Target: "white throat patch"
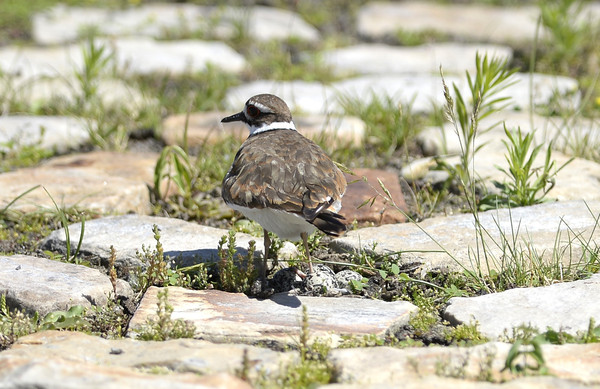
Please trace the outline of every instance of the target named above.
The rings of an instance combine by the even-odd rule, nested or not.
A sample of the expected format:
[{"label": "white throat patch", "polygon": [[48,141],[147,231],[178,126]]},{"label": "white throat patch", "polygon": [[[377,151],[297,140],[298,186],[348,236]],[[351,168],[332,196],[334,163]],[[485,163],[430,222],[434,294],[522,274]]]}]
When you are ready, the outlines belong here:
[{"label": "white throat patch", "polygon": [[288,122],[273,122],[269,124],[260,126],[260,127],[253,125],[249,125],[250,135],[252,135],[268,131],[273,130],[283,129],[296,130],[294,123],[292,121]]}]

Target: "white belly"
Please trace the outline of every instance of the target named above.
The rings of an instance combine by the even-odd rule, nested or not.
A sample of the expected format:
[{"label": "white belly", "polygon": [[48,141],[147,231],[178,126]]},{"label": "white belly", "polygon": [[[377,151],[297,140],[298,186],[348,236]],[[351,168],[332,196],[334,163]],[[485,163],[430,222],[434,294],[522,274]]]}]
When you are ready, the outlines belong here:
[{"label": "white belly", "polygon": [[284,240],[298,241],[301,240],[301,233],[305,233],[310,234],[316,230],[314,226],[299,216],[281,210],[277,210],[266,208],[262,209],[242,207],[234,204],[227,204],[232,208],[240,212],[249,219],[253,220],[260,224],[263,228],[277,235]]}]

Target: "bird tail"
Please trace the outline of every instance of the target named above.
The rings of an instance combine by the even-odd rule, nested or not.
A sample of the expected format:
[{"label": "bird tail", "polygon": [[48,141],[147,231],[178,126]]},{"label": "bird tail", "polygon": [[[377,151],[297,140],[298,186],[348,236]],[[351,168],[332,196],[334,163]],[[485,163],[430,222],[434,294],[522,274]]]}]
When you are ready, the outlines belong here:
[{"label": "bird tail", "polygon": [[343,221],[345,221],[344,217],[336,213],[328,211],[325,211],[318,214],[312,222],[312,224],[320,230],[328,235],[334,236],[336,237],[340,236],[346,232],[347,228]]}]

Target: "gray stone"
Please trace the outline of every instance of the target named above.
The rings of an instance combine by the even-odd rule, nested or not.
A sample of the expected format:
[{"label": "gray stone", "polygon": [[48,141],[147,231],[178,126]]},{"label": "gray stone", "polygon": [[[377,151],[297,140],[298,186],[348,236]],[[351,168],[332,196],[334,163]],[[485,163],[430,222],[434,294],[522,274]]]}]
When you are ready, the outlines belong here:
[{"label": "gray stone", "polygon": [[217,19],[222,18],[220,23],[215,28],[215,33],[220,36],[229,37],[239,34],[238,30],[240,25],[244,26],[248,35],[254,38],[262,41],[277,40],[296,38],[304,41],[315,42],[320,41],[320,35],[317,29],[306,22],[295,13],[282,9],[260,6],[255,6],[251,7],[226,7],[221,10],[215,12],[213,17]]},{"label": "gray stone", "polygon": [[[194,223],[172,218],[135,215],[125,215],[107,217],[91,220],[85,223],[85,234],[81,248],[82,252],[91,254],[104,259],[109,259],[111,244],[116,250],[116,265],[130,268],[142,265],[135,253],[142,252],[142,246],[152,250],[157,246],[152,230],[154,223],[160,228],[160,241],[163,247],[164,254],[173,260],[177,266],[188,266],[202,262],[215,262],[219,259],[218,250],[218,244],[221,237],[228,234],[227,230],[204,226]],[[257,253],[262,252],[263,248],[262,238],[255,238],[239,232],[236,236],[236,247],[239,254],[246,256],[250,240],[255,240]],[[44,242],[42,246],[56,250],[64,250],[66,245],[64,230],[60,229],[52,232]],[[72,244],[76,244],[81,230],[81,224],[77,223],[69,226],[70,235]]]},{"label": "gray stone", "polygon": [[381,254],[401,253],[400,263],[422,263],[424,269],[447,268],[459,271],[464,269],[480,271],[486,275],[490,269],[499,270],[502,266],[502,260],[506,250],[512,248],[518,252],[524,251],[525,255],[538,255],[544,261],[557,261],[551,257],[556,254],[564,265],[577,262],[584,252],[583,242],[590,242],[588,249],[593,249],[600,238],[596,216],[600,211],[600,201],[569,201],[541,204],[535,206],[493,210],[479,213],[479,220],[484,231],[485,250],[489,264],[487,265],[483,257],[481,240],[477,240],[473,214],[465,214],[431,218],[419,223],[408,223],[368,228],[350,231],[343,237],[334,239],[331,244],[334,249],[341,251],[361,250],[374,251]]},{"label": "gray stone", "polygon": [[[130,339],[118,339],[110,340],[75,332],[45,331],[20,338],[11,349],[0,354],[1,367],[7,362],[18,361],[29,361],[18,365],[26,367],[23,376],[31,376],[36,365],[49,369],[52,365],[45,365],[43,361],[55,361],[60,367],[68,368],[70,363],[86,372],[91,371],[112,381],[130,383],[127,379],[128,375],[148,381],[149,387],[157,387],[145,373],[155,369],[165,374],[152,374],[161,386],[160,376],[169,378],[179,385],[184,377],[189,378],[192,374],[198,378],[216,375],[236,375],[241,370],[245,351],[251,363],[247,372],[250,379],[255,379],[261,374],[271,377],[277,376],[280,371],[298,359],[297,353],[287,352],[277,352],[261,347],[231,344],[216,344],[201,340],[189,339],[177,339],[160,342],[150,341],[137,341]],[[15,376],[19,376],[14,367],[9,370]],[[5,373],[0,366],[0,377],[6,377]],[[214,387],[206,382],[201,388]],[[109,373],[111,369],[117,370],[114,374]],[[200,385],[203,381],[192,381]],[[0,378],[0,388],[3,382]]]},{"label": "gray stone", "polygon": [[[0,295],[5,295],[9,307],[23,310],[30,314],[37,312],[43,317],[50,312],[58,310],[66,310],[75,305],[82,305],[86,307],[106,305],[109,295],[113,295],[113,287],[107,275],[103,274],[98,270],[79,265],[30,256],[22,255],[0,256]],[[133,293],[128,283],[119,280],[117,294],[123,296],[132,297]]]},{"label": "gray stone", "polygon": [[0,116],[0,150],[5,152],[11,150],[15,151],[25,146],[35,146],[43,149],[52,150],[59,152],[65,152],[70,149],[77,148],[89,141],[89,137],[88,126],[84,120],[70,117],[55,116]]},{"label": "gray stone", "polygon": [[315,292],[319,295],[325,293],[329,293],[335,289],[337,289],[337,281],[334,272],[327,266],[323,264],[313,264],[313,272],[309,273],[306,280],[306,286],[307,290]]},{"label": "gray stone", "polygon": [[[422,32],[426,35],[431,31],[462,40],[499,43],[524,44],[533,42],[536,36],[537,21],[540,13],[540,7],[534,5],[514,6],[465,3],[444,3],[413,1],[401,2],[369,2],[360,9],[357,16],[357,29],[359,33],[372,39],[380,39],[387,36],[393,36],[399,32],[418,33]],[[572,23],[593,22],[600,19],[600,7],[595,1],[583,6],[579,19],[570,16]],[[545,36],[543,27],[540,32],[540,36]]]},{"label": "gray stone", "polygon": [[[283,345],[295,344],[300,333],[302,312],[302,306],[306,305],[311,338],[329,338],[335,346],[340,339],[339,335],[384,335],[389,329],[406,324],[411,313],[418,309],[413,305],[404,301],[386,302],[378,300],[351,298],[337,298],[296,296],[285,294],[276,294],[265,300],[257,300],[240,293],[236,294],[215,290],[188,290],[176,287],[169,287],[169,303],[174,307],[172,318],[187,320],[196,325],[196,336],[209,341],[255,343],[259,342],[276,343]],[[129,335],[134,335],[134,331],[156,313],[158,288],[152,286],[145,294],[139,307],[130,323]]]},{"label": "gray stone", "polygon": [[[442,81],[439,73],[390,74],[366,75],[335,82],[328,86],[316,82],[260,80],[229,89],[224,102],[229,109],[239,110],[250,96],[261,93],[273,93],[284,99],[294,113],[343,114],[345,101],[357,101],[361,104],[368,104],[376,98],[385,102],[388,98],[405,111],[418,112],[431,112],[434,108],[445,105]],[[580,100],[577,81],[571,78],[538,74],[534,74],[531,89],[527,74],[515,74],[513,78],[515,83],[499,93],[497,97],[512,96],[509,108],[522,110],[529,107],[530,88],[533,92],[533,106],[544,106],[559,95],[570,106],[577,106]],[[468,95],[468,84],[465,76],[445,75],[446,84],[451,88],[455,83],[464,97]]]},{"label": "gray stone", "polygon": [[[537,389],[541,388],[548,389],[585,389],[590,386],[570,380],[547,376],[537,376],[527,376],[515,379],[511,381],[500,383],[482,381],[474,381],[462,380],[459,378],[430,376],[402,381],[402,389],[436,389],[441,388],[464,389]],[[356,384],[352,383],[338,384],[330,384],[318,387],[324,389],[387,389],[396,387],[397,379],[392,381],[383,383],[366,383]],[[457,370],[456,375],[460,375],[460,367],[456,367]]]},{"label": "gray stone", "polygon": [[[99,104],[95,99],[92,103],[84,98],[84,94],[75,78],[66,76],[55,78],[42,78],[34,81],[26,79],[17,86],[19,92],[17,98],[33,110],[42,105],[54,104],[58,102],[71,106],[85,102],[84,104]],[[103,108],[116,107],[122,110],[126,110],[132,118],[140,114],[141,109],[158,109],[158,100],[145,95],[138,89],[122,80],[102,77],[97,84],[96,95]]]},{"label": "gray stone", "polygon": [[387,35],[395,35],[398,31],[413,32],[421,32],[434,31],[448,35],[476,41],[484,41],[501,43],[518,42],[529,42],[534,39],[539,10],[536,6],[511,7],[503,6],[493,6],[474,4],[442,4],[427,2],[407,1],[409,2],[371,2],[360,9],[357,18],[357,29],[360,34],[373,38],[381,38]]},{"label": "gray stone", "polygon": [[323,55],[324,62],[342,74],[379,74],[383,75],[429,73],[439,75],[441,65],[446,73],[462,74],[467,70],[473,74],[475,70],[475,60],[477,52],[481,55],[487,54],[491,57],[498,57],[509,61],[512,57],[512,50],[507,46],[484,45],[468,45],[457,43],[441,43],[410,47],[392,46],[381,44],[362,44],[326,51]]},{"label": "gray stone", "polygon": [[[406,112],[431,112],[435,106],[441,106],[445,103],[440,74],[427,74],[419,73],[416,74],[368,75],[349,79],[333,83],[331,87],[335,92],[336,98],[332,99],[337,103],[331,108],[337,111],[343,112],[342,106],[345,99],[355,100],[363,104],[368,104],[375,99],[385,102],[388,98]],[[454,82],[462,88],[467,84],[462,79],[454,76],[445,76],[446,82],[450,85]]]},{"label": "gray stone", "polygon": [[74,71],[82,69],[84,63],[82,53],[83,46],[75,45],[68,46],[48,47],[26,47],[8,46],[0,48],[0,68],[4,74],[12,76],[15,81],[21,80],[36,81],[43,77],[67,77],[73,75]]},{"label": "gray stone", "polygon": [[469,298],[456,297],[449,300],[449,305],[444,312],[444,318],[454,324],[475,322],[479,323],[479,329],[487,338],[497,338],[504,335],[513,336],[512,330],[521,325],[529,325],[538,329],[542,332],[549,328],[561,330],[574,335],[578,332],[584,332],[588,330],[590,318],[594,318],[596,323],[600,322],[600,308],[596,298],[600,293],[600,273],[588,279],[551,285],[546,287],[511,289],[503,292],[490,294]]},{"label": "gray stone", "polygon": [[[4,361],[0,369],[0,388],[33,388],[44,389],[77,388],[133,389],[144,387],[159,389],[252,389],[249,384],[232,375],[219,374],[204,376],[188,373],[163,375],[155,372],[141,372],[137,369],[126,369],[115,366],[97,366],[80,362],[74,362],[54,356],[53,357],[28,359],[16,358]],[[156,369],[161,372],[160,368]]]},{"label": "gray stone", "polygon": [[199,31],[206,35],[224,38],[230,37],[239,32],[240,26],[244,29],[243,33],[255,39],[262,40],[297,38],[308,41],[317,41],[320,36],[317,30],[303,20],[295,13],[280,9],[259,6],[249,7],[208,7],[189,4],[157,4],[145,4],[124,9],[109,9],[56,6],[47,11],[33,15],[33,38],[38,43],[48,45],[69,42],[77,40],[83,30],[95,30],[104,35],[119,36],[133,35],[160,38],[171,35],[178,35]]},{"label": "gray stone", "polygon": [[[498,94],[497,97],[510,97],[508,108],[515,110],[530,111],[530,101],[534,108],[542,107],[547,107],[552,101],[559,100],[563,109],[575,109],[580,106],[581,96],[577,80],[569,77],[541,74],[535,73],[531,75],[524,73],[515,73],[512,78],[516,83]],[[462,95],[465,96],[464,90]]]},{"label": "gray stone", "polygon": [[353,279],[355,281],[360,281],[364,277],[358,273],[352,270],[347,269],[339,272],[334,275],[338,285],[338,288],[350,288],[350,283]]},{"label": "gray stone", "polygon": [[204,71],[210,64],[224,71],[236,73],[242,71],[246,64],[244,58],[224,43],[195,40],[165,41],[156,41],[146,38],[120,38],[108,43],[114,47],[117,64],[127,72],[138,74],[147,74],[155,72],[163,72],[171,74],[182,74],[193,72]]},{"label": "gray stone", "polygon": [[[600,348],[599,344],[542,345],[542,350],[550,376],[530,377],[524,378],[514,374],[504,367],[511,344],[495,342],[471,347],[449,347],[433,346],[422,348],[397,348],[385,347],[342,349],[332,350],[328,358],[338,373],[337,379],[340,383],[361,384],[369,388],[392,387],[402,381],[402,388],[438,388],[442,387],[463,388],[541,388],[579,388],[600,383],[600,372],[597,367],[600,360],[598,352]],[[516,362],[522,365],[525,362],[521,356]],[[533,364],[530,357],[527,364]],[[336,388],[335,384],[327,387]]]},{"label": "gray stone", "polygon": [[[171,74],[183,74],[189,72],[203,71],[211,64],[224,71],[239,73],[246,65],[244,58],[224,43],[195,40],[167,41],[156,41],[150,38],[140,37],[131,38],[97,39],[96,46],[107,48],[107,53],[112,53],[118,71],[123,71],[134,74],[146,74],[154,72],[165,72]],[[11,46],[0,49],[0,68],[4,72],[15,77],[14,86],[17,90],[31,88],[31,84],[36,82],[42,77],[57,77],[63,81],[72,79],[73,74],[82,70],[84,66],[83,54],[86,49],[84,45],[72,44],[67,46],[57,47],[30,47],[16,48]]]}]

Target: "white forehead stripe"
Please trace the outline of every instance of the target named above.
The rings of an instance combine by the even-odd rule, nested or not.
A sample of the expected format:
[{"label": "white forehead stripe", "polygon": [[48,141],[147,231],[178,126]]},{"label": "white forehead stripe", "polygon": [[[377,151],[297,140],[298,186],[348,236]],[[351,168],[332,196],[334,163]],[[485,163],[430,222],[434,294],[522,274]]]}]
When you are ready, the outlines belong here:
[{"label": "white forehead stripe", "polygon": [[[248,102],[249,105],[253,105],[261,111],[261,112],[266,113],[273,113],[272,109],[266,106],[259,102],[256,102],[251,100],[251,101]],[[243,109],[245,110],[248,108],[246,107]]]},{"label": "white forehead stripe", "polygon": [[292,120],[289,122],[274,122],[260,126],[253,125],[249,125],[250,129],[250,135],[251,135],[268,131],[273,130],[283,129],[296,130],[296,128]]}]

